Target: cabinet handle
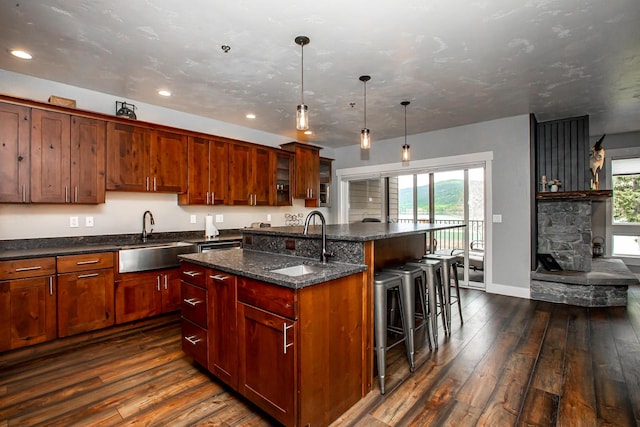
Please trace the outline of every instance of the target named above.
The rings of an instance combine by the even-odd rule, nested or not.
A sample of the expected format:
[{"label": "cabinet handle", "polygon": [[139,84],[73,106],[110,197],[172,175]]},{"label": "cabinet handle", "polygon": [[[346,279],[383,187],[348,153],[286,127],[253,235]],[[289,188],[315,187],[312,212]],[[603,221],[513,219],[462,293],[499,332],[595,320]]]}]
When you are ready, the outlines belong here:
[{"label": "cabinet handle", "polygon": [[18,272],[30,271],[42,269],[42,267],[40,266],[34,266],[30,267],[16,268],[15,271]]},{"label": "cabinet handle", "polygon": [[210,278],[215,280],[224,281],[229,278],[229,276],[213,275],[211,275]]},{"label": "cabinet handle", "polygon": [[164,289],[167,290],[168,288],[168,277],[166,274],[164,277]]},{"label": "cabinet handle", "polygon": [[157,278],[157,291],[158,291],[162,290],[160,288],[161,285],[160,284],[160,275],[158,275]]},{"label": "cabinet handle", "polygon": [[287,354],[287,348],[293,346],[293,343],[289,344],[287,344],[287,330],[293,327],[293,324],[289,326],[288,327],[286,323],[283,323],[283,353],[286,354]]},{"label": "cabinet handle", "polygon": [[94,264],[99,263],[99,259],[94,259],[96,260],[79,261],[75,264],[80,265]]},{"label": "cabinet handle", "polygon": [[49,278],[49,292],[52,297],[53,295],[53,279],[51,275]]},{"label": "cabinet handle", "polygon": [[214,205],[215,203],[215,192],[212,192],[211,195],[211,205]]},{"label": "cabinet handle", "polygon": [[146,180],[146,191],[149,191],[149,178],[147,175]]},{"label": "cabinet handle", "polygon": [[153,182],[153,190],[154,192],[157,191],[157,182],[156,184],[157,179],[154,175]]},{"label": "cabinet handle", "polygon": [[65,184],[65,203],[69,203],[69,199],[68,188]]},{"label": "cabinet handle", "polygon": [[194,298],[190,298],[188,299],[183,299],[183,303],[184,302],[190,305],[195,307],[198,303],[199,304],[203,302]]},{"label": "cabinet handle", "polygon": [[79,275],[78,274],[77,279],[81,279],[95,277],[99,276],[99,274],[97,273],[92,273],[90,274]]},{"label": "cabinet handle", "polygon": [[26,188],[24,184],[22,186],[22,202],[25,203],[26,203]]},{"label": "cabinet handle", "polygon": [[206,192],[206,203],[204,204],[209,205],[209,192]]},{"label": "cabinet handle", "polygon": [[78,203],[78,186],[75,186],[75,203]]},{"label": "cabinet handle", "polygon": [[202,340],[196,337],[198,336],[191,336],[189,337],[185,337],[185,341],[186,340],[190,343],[194,345],[196,345]]},{"label": "cabinet handle", "polygon": [[195,277],[200,275],[203,273],[196,271],[184,271],[183,273],[191,277]]}]

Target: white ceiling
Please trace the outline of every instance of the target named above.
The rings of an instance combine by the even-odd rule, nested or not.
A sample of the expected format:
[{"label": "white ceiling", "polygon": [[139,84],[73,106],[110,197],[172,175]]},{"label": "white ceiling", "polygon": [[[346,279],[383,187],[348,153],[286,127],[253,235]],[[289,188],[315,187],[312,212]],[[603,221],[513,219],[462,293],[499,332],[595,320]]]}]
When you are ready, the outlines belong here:
[{"label": "white ceiling", "polygon": [[[433,0],[323,0],[319,1],[251,0],[216,1],[212,0],[83,0],[15,1],[0,1],[0,68],[114,95],[128,101],[136,100],[261,130],[328,147],[358,144],[363,121],[363,84],[357,77],[368,73],[372,78],[367,85],[367,123],[374,141],[404,136],[404,111],[400,101],[411,100],[407,110],[408,134],[418,133],[532,112],[540,122],[589,114],[591,135],[640,130],[640,0]],[[293,42],[297,35],[306,35],[312,40],[304,49],[304,101],[309,107],[312,136],[306,137],[295,130],[295,107],[300,102],[301,48]],[[28,50],[35,58],[30,61],[16,59],[6,52],[14,47]],[[167,99],[156,94],[159,89],[169,89],[174,95]],[[258,115],[254,121],[244,118],[250,112]],[[232,47],[227,54],[221,48],[222,44]]]}]

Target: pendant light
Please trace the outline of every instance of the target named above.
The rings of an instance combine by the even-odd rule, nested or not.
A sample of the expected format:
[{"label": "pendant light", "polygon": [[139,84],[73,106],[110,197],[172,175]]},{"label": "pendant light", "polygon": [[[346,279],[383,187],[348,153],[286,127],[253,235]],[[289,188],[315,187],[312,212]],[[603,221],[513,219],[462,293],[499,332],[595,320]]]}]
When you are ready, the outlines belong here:
[{"label": "pendant light", "polygon": [[403,146],[402,147],[402,161],[407,163],[410,159],[410,147],[407,143],[407,117],[406,113],[407,107],[410,103],[410,101],[402,101],[401,104],[405,109],[404,117],[405,125],[405,141]]},{"label": "pendant light", "polygon": [[372,78],[367,75],[363,75],[359,77],[359,80],[363,82],[364,86],[364,126],[361,131],[360,146],[361,149],[369,149],[371,145],[370,131],[367,127],[366,122],[366,83]]},{"label": "pendant light", "polygon": [[300,45],[302,54],[301,58],[301,103],[297,106],[296,121],[296,130],[307,130],[309,127],[308,106],[304,104],[304,46],[310,42],[309,38],[305,36],[297,36],[294,40],[296,44]]}]

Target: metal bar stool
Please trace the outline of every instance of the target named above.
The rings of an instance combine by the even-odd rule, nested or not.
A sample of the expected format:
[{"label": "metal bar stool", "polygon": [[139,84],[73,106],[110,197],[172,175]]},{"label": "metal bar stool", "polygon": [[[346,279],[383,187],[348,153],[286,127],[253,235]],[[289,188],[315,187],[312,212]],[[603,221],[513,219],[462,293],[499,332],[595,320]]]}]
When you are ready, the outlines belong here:
[{"label": "metal bar stool", "polygon": [[[442,261],[443,265],[441,270],[442,274],[443,289],[444,291],[446,304],[445,304],[445,319],[446,317],[445,331],[447,334],[451,334],[451,305],[457,303],[461,324],[463,324],[459,286],[457,267],[458,256],[454,255],[436,254],[427,254],[424,258],[438,260]],[[451,292],[451,279],[453,276],[456,293],[455,299],[452,299]]]},{"label": "metal bar stool", "polygon": [[[374,330],[375,350],[377,358],[377,363],[381,394],[385,394],[386,351],[398,344],[404,341],[406,346],[408,360],[410,360],[410,351],[408,338],[410,335],[407,320],[411,314],[409,311],[410,304],[405,300],[406,296],[403,290],[403,281],[400,275],[389,273],[376,273],[374,276]],[[399,297],[400,315],[402,326],[400,330],[393,328],[393,332],[403,332],[403,338],[387,346],[387,333],[388,327],[387,316],[388,312],[387,297],[387,292],[391,290],[397,291]],[[411,361],[410,365],[413,372],[413,365]]]},{"label": "metal bar stool", "polygon": [[[409,311],[410,315],[407,321],[409,332],[408,336],[410,352],[410,362],[411,372],[414,368],[415,340],[415,330],[424,326],[427,332],[429,347],[432,351],[432,346],[430,326],[428,319],[429,314],[426,304],[426,288],[423,279],[422,269],[418,267],[406,265],[401,265],[385,268],[381,271],[397,274],[401,276],[403,281],[403,291],[405,294],[405,300],[409,306]],[[416,328],[415,322],[416,312],[416,284],[418,288],[419,306],[421,311],[422,321]]]},{"label": "metal bar stool", "polygon": [[444,306],[444,301],[443,291],[441,283],[438,279],[442,265],[442,261],[433,259],[422,258],[410,261],[405,264],[412,266],[420,267],[423,272],[423,279],[426,283],[428,291],[428,304],[431,322],[431,333],[434,345],[434,348],[438,349],[438,334],[437,317],[438,317],[436,296],[439,297],[443,325],[446,325],[446,320]]}]

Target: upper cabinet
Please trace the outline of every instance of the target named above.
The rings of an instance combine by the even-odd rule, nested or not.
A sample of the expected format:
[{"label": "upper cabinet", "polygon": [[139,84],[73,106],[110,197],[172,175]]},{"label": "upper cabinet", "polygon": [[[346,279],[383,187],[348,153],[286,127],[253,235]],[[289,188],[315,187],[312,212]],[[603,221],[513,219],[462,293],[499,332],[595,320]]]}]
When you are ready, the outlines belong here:
[{"label": "upper cabinet", "polygon": [[328,207],[332,206],[331,205],[332,168],[333,159],[325,158],[321,157],[320,160],[319,178],[320,182],[319,203],[319,206]]},{"label": "upper cabinet", "polygon": [[229,204],[234,205],[259,206],[272,205],[271,199],[272,179],[270,157],[271,150],[269,148],[251,144],[235,143],[231,143],[229,150]]},{"label": "upper cabinet", "polygon": [[105,197],[105,122],[101,120],[75,116],[60,112],[44,110],[9,104],[0,103],[0,161],[1,165],[0,202],[32,203],[78,203],[91,204],[104,203]]},{"label": "upper cabinet", "polygon": [[110,122],[107,127],[107,190],[164,192],[179,193],[185,192],[187,187],[187,139],[185,135],[163,131],[157,131],[137,126],[114,122]]},{"label": "upper cabinet", "polygon": [[196,137],[188,137],[188,188],[187,192],[178,196],[178,202],[182,205],[223,205],[228,204],[229,144],[227,142]]},{"label": "upper cabinet", "polygon": [[30,201],[29,167],[29,144],[30,108],[11,104],[0,103],[0,202],[9,203],[26,203]]},{"label": "upper cabinet", "polygon": [[294,182],[293,198],[305,198],[305,206],[310,207],[317,207],[320,190],[319,170],[320,168],[320,157],[319,155],[320,147],[295,142],[280,145],[282,148],[295,153]]},{"label": "upper cabinet", "polygon": [[273,175],[275,182],[275,190],[276,190],[273,204],[277,206],[292,206],[292,189],[293,167],[293,156],[291,153],[280,150],[274,150],[272,157],[272,163]]}]

